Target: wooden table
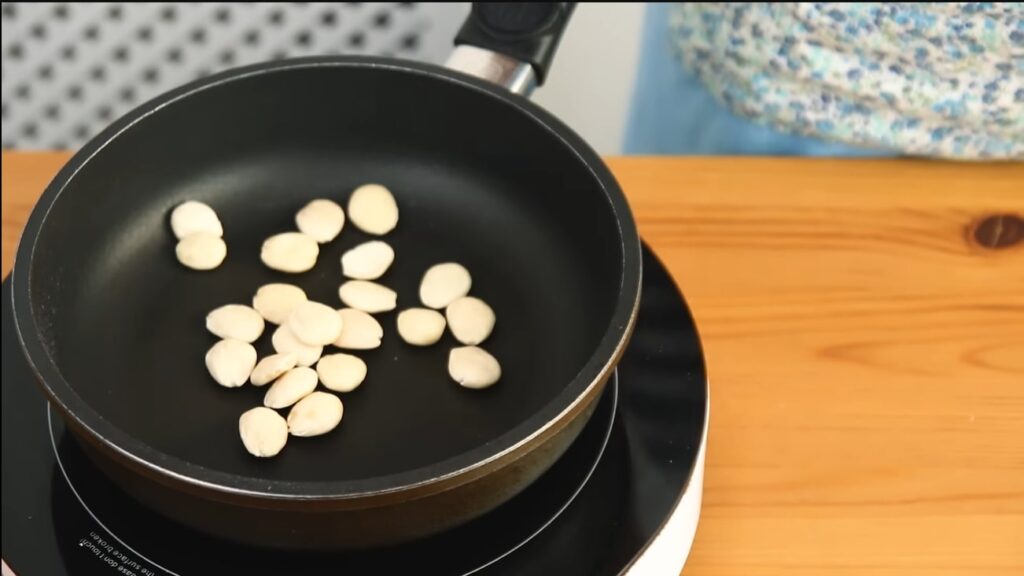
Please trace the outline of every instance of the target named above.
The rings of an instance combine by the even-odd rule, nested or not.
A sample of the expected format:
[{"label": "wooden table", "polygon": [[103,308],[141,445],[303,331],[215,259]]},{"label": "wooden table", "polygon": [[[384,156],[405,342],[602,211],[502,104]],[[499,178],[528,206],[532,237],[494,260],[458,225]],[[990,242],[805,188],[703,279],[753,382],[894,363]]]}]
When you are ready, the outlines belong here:
[{"label": "wooden table", "polygon": [[[703,515],[686,574],[815,576],[1024,574],[1024,234],[1012,216],[1024,217],[1024,165],[968,165],[895,160],[730,159],[620,158],[610,162],[632,202],[643,236],[666,263],[694,309],[707,354],[713,396]],[[53,153],[3,155],[3,271],[8,272],[20,231],[34,200],[67,156]]]}]

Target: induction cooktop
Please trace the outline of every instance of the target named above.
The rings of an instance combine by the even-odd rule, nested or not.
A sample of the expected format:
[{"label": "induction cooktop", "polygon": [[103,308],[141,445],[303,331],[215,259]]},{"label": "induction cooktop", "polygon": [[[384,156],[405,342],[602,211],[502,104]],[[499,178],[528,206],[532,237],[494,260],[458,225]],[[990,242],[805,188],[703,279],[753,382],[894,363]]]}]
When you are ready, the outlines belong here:
[{"label": "induction cooktop", "polygon": [[606,575],[677,574],[685,562],[699,519],[708,401],[705,367],[697,332],[687,306],[660,261],[645,247],[642,301],[635,333],[589,424],[563,457],[535,483],[503,506],[468,524],[436,536],[390,548],[350,552],[289,552],[251,548],[196,532],[154,513],[122,492],[89,461],[38,388],[24,360],[13,327],[9,280],[3,283],[2,477],[4,574],[72,576],[116,574],[146,576],[322,573],[325,569],[344,574],[384,574],[399,573],[508,575],[515,574]]}]

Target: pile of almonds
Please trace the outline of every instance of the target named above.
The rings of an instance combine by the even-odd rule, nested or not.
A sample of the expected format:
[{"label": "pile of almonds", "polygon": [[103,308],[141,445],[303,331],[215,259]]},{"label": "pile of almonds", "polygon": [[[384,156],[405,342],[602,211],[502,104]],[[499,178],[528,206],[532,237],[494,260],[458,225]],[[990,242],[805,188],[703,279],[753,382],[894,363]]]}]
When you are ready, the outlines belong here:
[{"label": "pile of almonds", "polygon": [[[351,351],[379,348],[385,331],[373,315],[397,308],[397,292],[375,281],[383,277],[395,259],[395,250],[383,240],[369,240],[345,252],[341,258],[342,275],[347,278],[338,289],[341,308],[310,300],[300,287],[286,283],[270,283],[255,292],[251,306],[228,304],[209,312],[205,328],[220,339],[206,354],[206,366],[213,379],[223,387],[268,386],[262,405],[248,410],[239,418],[239,432],[245,448],[256,457],[273,457],[284,448],[289,435],[301,437],[322,435],[339,426],[345,409],[337,394],[354,391],[367,377],[367,365],[360,357],[344,352],[323,353],[326,346]],[[483,301],[469,295],[473,279],[463,266],[450,262],[431,266],[423,276],[418,295],[424,307],[407,308],[397,315],[397,332],[406,343],[417,346],[436,345],[447,327],[462,345],[449,351],[448,370],[452,379],[465,388],[480,389],[496,383],[502,374],[498,360],[478,346],[491,334],[495,324],[495,312]],[[336,240],[347,221],[344,209],[329,199],[315,199],[299,210],[294,219],[298,230],[277,234],[264,241],[260,256],[266,267],[296,275],[316,267],[320,245]],[[172,229],[179,240],[177,256],[184,265],[197,270],[213,270],[226,256],[222,227],[212,207],[191,200],[176,207],[171,216]],[[348,219],[367,235],[384,236],[398,225],[398,207],[388,188],[369,183],[354,190],[348,201]],[[276,325],[270,339],[275,353],[258,360],[253,343],[262,336],[267,322]],[[276,411],[288,409],[287,419]],[[329,391],[317,391],[319,384]]]},{"label": "pile of almonds", "polygon": [[[422,346],[433,344],[440,340],[446,324],[454,337],[465,346],[452,349],[449,355],[448,369],[451,377],[462,386],[476,389],[485,388],[495,383],[501,376],[500,366],[495,358],[483,349],[477,346],[489,337],[495,324],[496,317],[491,307],[482,300],[468,295],[473,282],[469,271],[457,263],[442,263],[433,266],[427,270],[420,285],[419,296],[426,308],[410,308],[402,311],[397,318],[397,327],[400,335],[407,343]],[[445,316],[440,314],[436,309],[445,309]]]},{"label": "pile of almonds", "polygon": [[170,219],[171,228],[178,241],[175,251],[178,259],[183,265],[196,270],[210,270],[219,266],[226,257],[227,248],[223,238],[223,227],[215,211],[208,205],[195,201],[187,201],[177,206],[172,212]]}]

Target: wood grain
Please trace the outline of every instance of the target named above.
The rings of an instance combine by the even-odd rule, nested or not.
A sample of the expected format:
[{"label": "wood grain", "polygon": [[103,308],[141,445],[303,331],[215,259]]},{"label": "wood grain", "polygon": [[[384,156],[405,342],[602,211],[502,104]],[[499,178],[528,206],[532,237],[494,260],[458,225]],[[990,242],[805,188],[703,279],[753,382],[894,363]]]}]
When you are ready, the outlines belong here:
[{"label": "wood grain", "polygon": [[[718,159],[628,158],[609,161],[632,202],[643,235],[669,267],[694,310],[707,352],[713,399],[704,510],[686,575],[859,575],[953,576],[1024,573],[1024,240],[993,250],[974,242],[973,228],[990,215],[1024,215],[1024,166],[953,164],[899,160]],[[56,154],[5,154],[3,158],[3,269],[9,270],[14,246],[32,202],[67,156]]]}]

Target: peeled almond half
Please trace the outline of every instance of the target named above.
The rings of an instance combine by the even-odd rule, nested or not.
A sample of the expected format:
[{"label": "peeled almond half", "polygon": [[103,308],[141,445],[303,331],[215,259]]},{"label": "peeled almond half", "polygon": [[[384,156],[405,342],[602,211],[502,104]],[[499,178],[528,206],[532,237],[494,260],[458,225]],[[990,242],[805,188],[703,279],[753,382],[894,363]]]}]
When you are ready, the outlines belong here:
[{"label": "peeled almond half", "polygon": [[468,296],[457,299],[446,307],[446,315],[448,326],[455,338],[463,344],[474,346],[479,344],[488,338],[494,327],[496,318],[492,308],[482,300]]},{"label": "peeled almond half", "polygon": [[435,310],[424,308],[413,308],[402,311],[398,314],[396,322],[399,334],[404,341],[410,344],[418,346],[426,346],[434,344],[442,337],[446,323],[445,317]]},{"label": "peeled almond half", "polygon": [[391,246],[384,242],[375,240],[363,243],[345,252],[341,258],[342,271],[343,275],[349,278],[361,280],[375,280],[381,277],[388,269],[394,261],[395,253]]},{"label": "peeled almond half", "polygon": [[341,316],[331,307],[321,303],[312,301],[305,301],[296,305],[289,317],[286,325],[299,340],[308,345],[315,346],[322,346],[334,342],[341,334],[343,325]]},{"label": "peeled almond half", "polygon": [[262,359],[257,363],[250,376],[250,382],[257,387],[265,385],[275,380],[280,376],[297,365],[297,360],[294,354],[290,353],[276,354],[270,355]]},{"label": "peeled almond half", "polygon": [[264,405],[269,408],[278,409],[285,408],[294,404],[314,391],[318,382],[318,376],[313,369],[306,367],[298,367],[286,372],[273,383],[267,391],[264,397]]},{"label": "peeled almond half", "polygon": [[319,252],[318,242],[311,236],[298,232],[286,232],[269,237],[264,242],[261,249],[261,259],[265,265],[272,269],[288,273],[299,273],[308,271],[315,266]]},{"label": "peeled almond half", "polygon": [[240,340],[244,342],[251,343],[258,339],[263,332],[265,325],[263,317],[251,307],[235,304],[228,304],[211,311],[206,318],[206,329],[220,338]]},{"label": "peeled almond half", "polygon": [[210,374],[219,385],[230,388],[242,386],[248,379],[256,363],[256,350],[251,344],[237,340],[224,339],[213,345],[208,351],[205,357],[205,363]]},{"label": "peeled almond half", "polygon": [[314,239],[321,244],[330,242],[336,238],[341,232],[345,222],[345,216],[341,207],[336,203],[327,199],[314,199],[297,212],[295,219],[298,230]]},{"label": "peeled almond half", "polygon": [[300,400],[291,408],[287,420],[288,428],[291,435],[299,437],[310,437],[324,434],[338,426],[343,416],[343,404],[336,395],[325,392],[314,392]]},{"label": "peeled almond half", "polygon": [[367,366],[363,360],[351,354],[337,353],[323,356],[317,364],[316,370],[321,383],[330,390],[338,392],[349,392],[357,388],[364,380],[367,374]]},{"label": "peeled almond half", "polygon": [[356,227],[367,233],[375,235],[385,235],[396,227],[399,215],[397,205],[391,192],[384,186],[377,184],[366,184],[353,191],[348,204],[348,217]]},{"label": "peeled almond half", "polygon": [[187,201],[174,208],[170,217],[170,223],[173,233],[179,240],[194,233],[204,232],[220,237],[224,236],[222,225],[215,211],[207,204],[196,201]]},{"label": "peeled almond half", "polygon": [[288,426],[286,420],[274,410],[260,406],[251,409],[242,414],[239,420],[239,433],[244,446],[249,453],[257,457],[272,457],[278,454],[286,444],[288,436]]},{"label": "peeled almond half", "polygon": [[322,354],[323,346],[313,346],[306,344],[297,338],[285,324],[277,328],[272,336],[272,344],[275,351],[280,354],[293,354],[296,359],[297,366],[310,366],[316,363]]},{"label": "peeled almond half", "polygon": [[206,232],[197,232],[180,239],[175,248],[175,254],[180,263],[189,268],[202,271],[216,269],[226,258],[227,248],[223,239],[219,236]]},{"label": "peeled almond half", "polygon": [[383,329],[379,322],[368,313],[352,308],[344,308],[337,311],[342,320],[343,327],[339,336],[332,344],[337,347],[345,349],[362,350],[374,349],[380,346],[383,335]]},{"label": "peeled almond half", "polygon": [[291,284],[279,283],[271,283],[260,287],[253,298],[253,308],[267,321],[279,325],[285,323],[296,305],[307,300],[305,292],[300,288]]},{"label": "peeled almond half", "polygon": [[397,294],[389,288],[373,282],[357,280],[350,280],[341,285],[339,289],[339,298],[347,306],[372,314],[392,310],[396,307],[397,299]]},{"label": "peeled almond half", "polygon": [[465,388],[476,389],[486,388],[497,382],[501,376],[501,367],[497,360],[483,349],[473,346],[467,346],[452,349],[449,356],[448,371],[453,380]]},{"label": "peeled almond half", "polygon": [[444,308],[457,299],[467,295],[470,290],[472,282],[471,276],[467,269],[458,263],[449,262],[435,265],[428,269],[421,282],[419,293],[422,303],[429,308],[440,309]]}]

